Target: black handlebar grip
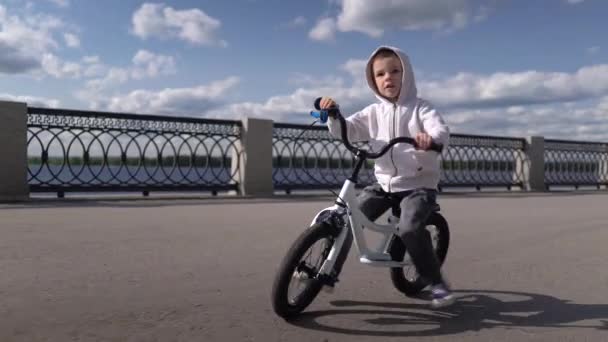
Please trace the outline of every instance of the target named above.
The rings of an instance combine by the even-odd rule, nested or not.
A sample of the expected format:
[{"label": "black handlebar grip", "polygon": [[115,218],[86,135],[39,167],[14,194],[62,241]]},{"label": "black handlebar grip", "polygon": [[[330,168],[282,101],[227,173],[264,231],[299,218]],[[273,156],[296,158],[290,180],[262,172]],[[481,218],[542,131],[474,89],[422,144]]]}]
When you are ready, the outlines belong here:
[{"label": "black handlebar grip", "polygon": [[322,97],[317,98],[314,102],[314,105],[315,109],[319,110],[321,109],[320,107],[320,103],[322,99]]},{"label": "black handlebar grip", "polygon": [[439,144],[433,141],[432,143],[431,141],[430,149],[435,151],[439,153],[441,153],[443,149],[443,144]]},{"label": "black handlebar grip", "polygon": [[[328,112],[329,117],[335,118],[336,116],[341,115],[339,110],[338,106],[333,106],[326,109]],[[322,97],[318,97],[314,102],[314,105],[315,109],[320,110],[321,110],[320,103],[322,99]]]}]

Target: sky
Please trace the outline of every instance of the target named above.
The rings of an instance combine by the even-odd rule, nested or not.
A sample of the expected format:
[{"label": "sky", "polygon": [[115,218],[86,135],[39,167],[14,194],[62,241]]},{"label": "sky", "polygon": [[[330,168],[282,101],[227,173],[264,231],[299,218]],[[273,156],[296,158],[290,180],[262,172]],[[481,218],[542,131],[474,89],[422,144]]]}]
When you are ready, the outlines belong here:
[{"label": "sky", "polygon": [[339,103],[343,113],[354,113],[376,100],[364,79],[364,65],[371,52],[380,45],[397,46],[408,54],[414,69],[419,96],[431,102],[442,114],[454,133],[523,137],[538,135],[548,138],[608,142],[608,20],[608,0],[317,0],[295,1],[272,0],[183,0],[156,2],[129,0],[0,0],[0,100],[26,102],[31,106],[127,113],[230,119],[253,117],[291,123],[310,123],[314,120],[308,114],[318,96],[331,96]]}]

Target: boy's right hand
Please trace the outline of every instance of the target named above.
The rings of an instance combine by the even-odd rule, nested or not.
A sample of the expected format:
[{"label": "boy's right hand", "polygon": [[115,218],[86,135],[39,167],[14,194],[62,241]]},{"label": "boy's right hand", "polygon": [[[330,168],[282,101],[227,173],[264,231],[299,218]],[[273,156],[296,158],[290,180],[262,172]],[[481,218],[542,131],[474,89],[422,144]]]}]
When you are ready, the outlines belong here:
[{"label": "boy's right hand", "polygon": [[321,109],[328,109],[332,107],[337,107],[337,105],[335,101],[332,98],[328,97],[322,97],[320,102],[319,105]]},{"label": "boy's right hand", "polygon": [[338,116],[338,111],[336,110],[330,110],[333,109],[337,109],[338,107],[337,103],[331,98],[329,97],[322,97],[320,103],[319,101],[319,105],[320,109],[325,109],[323,110],[329,109],[328,113],[330,117],[335,118],[337,114]]}]

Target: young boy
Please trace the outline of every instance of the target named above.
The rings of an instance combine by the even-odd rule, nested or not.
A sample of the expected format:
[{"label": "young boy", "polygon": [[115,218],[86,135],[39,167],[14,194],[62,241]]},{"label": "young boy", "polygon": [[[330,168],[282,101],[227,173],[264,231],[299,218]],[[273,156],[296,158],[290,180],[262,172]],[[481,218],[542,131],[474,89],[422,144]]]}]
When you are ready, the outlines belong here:
[{"label": "young boy", "polygon": [[[365,188],[359,197],[362,212],[374,221],[392,206],[392,201],[400,201],[401,214],[399,226],[399,233],[420,275],[431,284],[432,305],[436,307],[450,305],[454,300],[453,296],[442,276],[439,263],[433,251],[429,232],[425,228],[424,224],[435,202],[440,173],[438,153],[430,150],[431,141],[447,146],[450,131],[441,116],[428,101],[418,98],[413,72],[407,55],[398,49],[390,46],[381,46],[373,52],[367,64],[366,71],[367,82],[379,101],[346,118],[348,139],[352,142],[368,140],[373,150],[378,150],[391,139],[402,136],[415,138],[419,146],[418,150],[409,144],[397,144],[387,153],[375,161],[375,173],[378,183]],[[341,138],[340,123],[333,117],[328,122],[329,130],[334,137]],[[337,107],[336,101],[324,96],[319,103],[321,109]],[[342,265],[339,261],[335,270],[339,271]]]}]

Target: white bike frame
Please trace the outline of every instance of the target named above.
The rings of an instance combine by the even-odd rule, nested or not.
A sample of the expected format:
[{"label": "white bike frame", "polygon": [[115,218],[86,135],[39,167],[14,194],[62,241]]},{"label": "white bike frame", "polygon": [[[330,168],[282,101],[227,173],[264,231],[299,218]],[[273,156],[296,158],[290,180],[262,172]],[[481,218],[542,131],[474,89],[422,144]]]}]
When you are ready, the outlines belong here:
[{"label": "white bike frame", "polygon": [[[340,251],[341,251],[349,229],[351,230],[354,238],[354,242],[359,255],[359,261],[364,264],[380,267],[402,267],[411,265],[409,258],[405,258],[403,262],[393,261],[391,256],[385,250],[393,235],[397,235],[398,231],[397,226],[399,219],[391,214],[388,225],[377,224],[371,221],[361,212],[355,190],[355,183],[347,179],[344,184],[341,190],[337,201],[340,203],[321,211],[313,221],[313,224],[321,212],[328,210],[336,212],[340,215],[348,216],[348,221],[335,240],[333,245],[325,261],[321,267],[319,274],[329,275],[333,268]],[[367,241],[363,231],[364,227],[384,235],[378,248],[374,249],[370,249],[367,245]]]}]

